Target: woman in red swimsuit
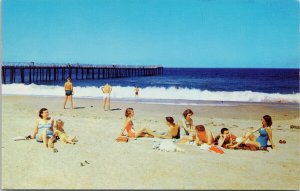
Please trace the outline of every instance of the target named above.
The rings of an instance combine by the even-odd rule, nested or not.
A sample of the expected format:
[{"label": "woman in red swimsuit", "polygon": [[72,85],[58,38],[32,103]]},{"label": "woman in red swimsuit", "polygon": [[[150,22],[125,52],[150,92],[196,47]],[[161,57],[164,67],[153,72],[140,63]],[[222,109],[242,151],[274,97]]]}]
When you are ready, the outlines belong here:
[{"label": "woman in red swimsuit", "polygon": [[149,127],[145,127],[137,130],[135,132],[133,125],[132,119],[134,115],[134,111],[133,108],[127,108],[125,112],[125,115],[126,119],[123,128],[122,128],[120,136],[123,136],[123,133],[125,130],[126,129],[128,136],[128,137],[132,138],[143,137],[147,136],[148,137],[157,137],[157,135],[153,133],[153,132]]}]

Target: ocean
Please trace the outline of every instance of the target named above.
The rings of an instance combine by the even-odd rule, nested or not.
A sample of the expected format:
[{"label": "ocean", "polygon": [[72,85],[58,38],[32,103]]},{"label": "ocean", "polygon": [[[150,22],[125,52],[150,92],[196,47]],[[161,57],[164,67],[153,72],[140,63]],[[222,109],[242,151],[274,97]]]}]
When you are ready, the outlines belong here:
[{"label": "ocean", "polygon": [[[118,100],[138,100],[142,102],[162,102],[172,104],[198,104],[204,101],[254,102],[270,102],[293,103],[300,103],[299,80],[299,69],[252,69],[228,68],[224,69],[194,68],[164,68],[164,75],[158,76],[136,77],[94,80],[72,80],[74,88],[74,98],[101,98],[102,94],[99,88],[106,83],[109,83],[114,87],[110,98]],[[11,84],[2,84],[2,95],[22,95],[45,96],[64,96],[64,91],[63,87],[65,80],[58,80],[56,81],[41,81],[34,84],[23,84],[19,83]],[[135,98],[134,91],[135,86],[140,87],[139,97]]]}]

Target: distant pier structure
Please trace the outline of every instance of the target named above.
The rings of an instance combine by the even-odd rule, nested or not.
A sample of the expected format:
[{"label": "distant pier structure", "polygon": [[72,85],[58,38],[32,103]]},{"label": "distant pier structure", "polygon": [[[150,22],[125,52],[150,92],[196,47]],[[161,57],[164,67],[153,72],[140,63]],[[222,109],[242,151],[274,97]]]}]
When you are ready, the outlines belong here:
[{"label": "distant pier structure", "polygon": [[39,81],[49,81],[64,80],[68,77],[71,77],[71,79],[82,80],[90,80],[105,79],[118,78],[133,77],[152,76],[163,75],[163,66],[145,66],[123,65],[102,65],[74,64],[50,64],[46,63],[24,62],[2,62],[2,83],[31,83]]}]

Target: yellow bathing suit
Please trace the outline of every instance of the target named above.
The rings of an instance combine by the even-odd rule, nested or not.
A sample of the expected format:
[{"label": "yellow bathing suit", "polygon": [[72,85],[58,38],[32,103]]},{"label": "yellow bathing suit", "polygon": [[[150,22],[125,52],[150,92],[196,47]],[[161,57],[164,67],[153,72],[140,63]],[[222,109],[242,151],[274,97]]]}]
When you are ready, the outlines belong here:
[{"label": "yellow bathing suit", "polygon": [[67,137],[67,136],[63,130],[58,130],[57,128],[57,136],[62,140]]}]

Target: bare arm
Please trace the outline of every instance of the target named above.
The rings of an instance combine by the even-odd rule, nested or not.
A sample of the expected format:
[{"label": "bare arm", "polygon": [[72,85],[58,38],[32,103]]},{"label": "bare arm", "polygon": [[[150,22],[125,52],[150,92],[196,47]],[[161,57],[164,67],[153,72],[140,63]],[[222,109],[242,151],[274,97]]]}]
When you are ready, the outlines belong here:
[{"label": "bare arm", "polygon": [[182,121],[183,128],[188,132],[190,132],[190,129],[186,126],[185,119],[183,117],[181,121]]},{"label": "bare arm", "polygon": [[223,143],[224,143],[225,139],[224,135],[220,134],[219,137],[220,135],[218,142],[218,146],[222,147]]},{"label": "bare arm", "polygon": [[261,127],[258,128],[251,131],[249,132],[253,133],[259,130]]},{"label": "bare arm", "polygon": [[124,124],[121,130],[121,132],[119,136],[123,136],[123,134],[127,126],[130,121],[130,119],[126,119]]},{"label": "bare arm", "polygon": [[267,127],[266,129],[269,139],[270,142],[272,146],[273,149],[275,146],[273,142],[272,136],[272,132],[271,128]]},{"label": "bare arm", "polygon": [[53,132],[54,123],[54,119],[51,119],[51,126],[50,130]]},{"label": "bare arm", "polygon": [[207,132],[207,141],[208,145],[212,145],[213,143],[213,136],[211,131],[210,130],[206,130]]}]

